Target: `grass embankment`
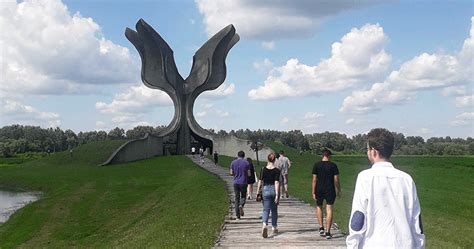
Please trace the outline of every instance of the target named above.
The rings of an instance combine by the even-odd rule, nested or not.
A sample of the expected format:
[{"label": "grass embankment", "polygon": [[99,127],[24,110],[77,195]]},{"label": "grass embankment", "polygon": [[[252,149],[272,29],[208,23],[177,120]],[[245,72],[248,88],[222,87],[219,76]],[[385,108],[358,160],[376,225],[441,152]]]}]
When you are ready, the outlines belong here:
[{"label": "grass embankment", "polygon": [[223,182],[216,177],[195,166],[190,160],[183,156],[162,157],[114,166],[98,167],[123,141],[108,141],[110,142],[92,143],[75,149],[72,158],[68,152],[57,153],[39,160],[0,168],[0,190],[38,190],[43,192],[42,199],[25,207],[17,212],[4,224],[0,226],[0,248],[21,247],[127,247],[186,247],[190,248],[211,246],[227,212],[227,197]]},{"label": "grass embankment", "polygon": [[[474,219],[473,209],[474,205],[474,157],[465,156],[393,156],[393,162],[395,167],[410,174],[413,178],[416,184],[422,210],[424,227],[428,248],[470,248],[474,246],[473,228],[471,223]],[[335,221],[343,231],[347,232],[354,188],[357,175],[361,171],[370,167],[367,157],[363,155],[335,155],[331,158],[339,167],[342,192],[342,197],[336,200],[334,208],[334,217]],[[289,176],[289,188],[290,194],[314,205],[311,194],[312,167],[316,161],[320,160],[320,156],[307,153],[299,155],[299,151],[278,143],[268,142],[266,144],[276,151],[284,150],[293,164]],[[233,158],[221,156],[219,160],[222,166],[228,168]],[[261,166],[266,164],[261,162]]]}]

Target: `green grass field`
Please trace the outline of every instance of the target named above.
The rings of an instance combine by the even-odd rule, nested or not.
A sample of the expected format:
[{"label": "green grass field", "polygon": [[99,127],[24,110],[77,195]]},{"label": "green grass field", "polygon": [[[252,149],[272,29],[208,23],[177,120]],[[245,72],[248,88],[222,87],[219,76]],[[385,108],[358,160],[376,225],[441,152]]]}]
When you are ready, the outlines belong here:
[{"label": "green grass field", "polygon": [[38,190],[43,192],[42,199],[25,207],[17,212],[4,224],[0,226],[0,248],[24,247],[29,248],[46,248],[85,247],[99,248],[112,247],[133,248],[156,247],[183,247],[187,248],[210,247],[216,237],[228,209],[228,203],[223,181],[195,166],[190,160],[183,156],[162,157],[121,165],[98,167],[123,140],[87,144],[74,150],[73,158],[67,152],[57,153],[38,160],[21,163],[12,163],[8,166],[0,167],[0,190]]},{"label": "green grass field", "polygon": [[[416,184],[422,210],[424,227],[428,248],[474,248],[474,240],[472,223],[474,219],[474,180],[474,157],[434,156],[394,156],[393,161],[395,167],[408,173],[412,176]],[[331,158],[339,167],[342,192],[342,197],[336,200],[334,208],[334,217],[335,221],[343,231],[347,232],[348,223],[351,209],[352,197],[356,179],[359,172],[370,167],[367,157],[363,155],[355,156],[335,155]],[[298,151],[278,143],[268,142],[266,144],[276,151],[284,150],[293,164],[289,176],[289,188],[290,194],[314,205],[311,194],[312,167],[316,161],[321,160],[320,156],[304,153],[300,156]],[[222,166],[228,168],[233,158],[221,156],[218,161]],[[266,165],[265,161],[260,163],[261,167]]]}]

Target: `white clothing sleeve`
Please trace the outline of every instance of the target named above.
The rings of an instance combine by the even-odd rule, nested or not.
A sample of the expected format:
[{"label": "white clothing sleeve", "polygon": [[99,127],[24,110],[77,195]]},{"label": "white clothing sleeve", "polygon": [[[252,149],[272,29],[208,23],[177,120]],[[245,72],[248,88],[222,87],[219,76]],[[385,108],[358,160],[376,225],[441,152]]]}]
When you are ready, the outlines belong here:
[{"label": "white clothing sleeve", "polygon": [[413,202],[414,200],[412,218],[413,218],[411,226],[412,228],[412,233],[414,241],[414,248],[425,248],[425,236],[423,232],[423,227],[421,215],[421,209],[419,201],[415,184],[413,183],[413,188],[412,186],[413,192]]},{"label": "white clothing sleeve", "polygon": [[367,226],[367,207],[368,199],[365,193],[363,177],[359,174],[357,178],[353,199],[352,207],[351,216],[349,223],[349,234],[346,239],[347,248],[361,248],[362,246]]}]

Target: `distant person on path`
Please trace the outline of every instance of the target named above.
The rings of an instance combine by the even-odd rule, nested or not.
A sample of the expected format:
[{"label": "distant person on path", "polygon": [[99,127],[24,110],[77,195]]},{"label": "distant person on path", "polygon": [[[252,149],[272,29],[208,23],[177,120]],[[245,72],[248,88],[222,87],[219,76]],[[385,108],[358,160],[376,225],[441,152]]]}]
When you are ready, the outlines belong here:
[{"label": "distant person on path", "polygon": [[214,150],[213,157],[215,165],[217,165],[218,161],[218,156],[219,156],[216,150],[215,152]]},{"label": "distant person on path", "polygon": [[238,158],[232,161],[230,168],[230,175],[234,176],[234,183],[235,205],[235,212],[237,220],[240,220],[241,216],[244,216],[244,207],[246,200],[248,178],[250,175],[250,169],[248,161],[244,158],[246,154],[242,151],[238,151]]},{"label": "distant person on path", "polygon": [[288,180],[289,170],[291,167],[291,162],[287,156],[286,158],[284,151],[280,151],[280,156],[278,160],[279,164],[279,167],[281,171],[281,175],[280,182],[281,190],[283,190],[279,192],[282,194],[282,198],[283,196],[283,191],[284,189],[285,197],[288,198],[289,198],[288,187]]},{"label": "distant person on path", "polygon": [[202,165],[204,162],[204,148],[201,146],[199,150],[200,160]]},{"label": "distant person on path", "polygon": [[267,158],[268,160],[266,167],[263,168],[261,174],[258,184],[258,191],[262,190],[262,200],[263,204],[262,219],[263,224],[261,233],[263,238],[268,238],[268,230],[267,226],[270,213],[271,211],[272,221],[272,234],[275,235],[278,233],[277,223],[278,219],[278,213],[277,206],[279,203],[279,190],[280,170],[274,166],[276,159],[275,153],[270,153]]},{"label": "distant person on path", "polygon": [[256,176],[255,168],[253,164],[252,159],[248,157],[246,160],[248,161],[249,165],[250,172],[250,176],[248,178],[247,196],[247,200],[248,198],[250,200],[254,198],[252,197],[253,191],[253,186],[256,181],[257,177]]},{"label": "distant person on path", "polygon": [[[337,165],[330,161],[331,151],[325,148],[322,152],[322,160],[318,162],[313,166],[312,189],[312,195],[314,200],[316,200],[316,214],[320,228],[319,229],[320,236],[325,236],[327,240],[332,238],[330,231],[332,224],[332,211],[336,196],[340,196],[341,190],[339,180],[339,173]],[[324,199],[326,202],[326,232],[323,223],[323,210],[322,208]],[[335,192],[337,187],[337,193]]]},{"label": "distant person on path", "polygon": [[425,248],[425,241],[421,217],[421,210],[415,184],[410,175],[397,169],[389,162],[394,146],[394,138],[392,133],[386,129],[379,128],[370,130],[367,136],[367,156],[373,167],[359,173],[356,182],[349,225],[350,234],[346,239],[347,248]]},{"label": "distant person on path", "polygon": [[194,157],[196,150],[196,148],[194,146],[191,148],[191,152]]}]

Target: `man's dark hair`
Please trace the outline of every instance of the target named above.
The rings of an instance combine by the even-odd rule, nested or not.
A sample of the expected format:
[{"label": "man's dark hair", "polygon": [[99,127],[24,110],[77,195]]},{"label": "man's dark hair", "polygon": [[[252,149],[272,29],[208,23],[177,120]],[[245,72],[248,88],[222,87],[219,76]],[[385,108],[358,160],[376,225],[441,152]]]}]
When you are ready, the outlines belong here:
[{"label": "man's dark hair", "polygon": [[332,153],[329,149],[325,148],[322,150],[322,156],[327,157],[331,156],[332,154]]},{"label": "man's dark hair", "polygon": [[244,158],[245,156],[245,152],[243,151],[239,151],[237,155],[238,155],[239,158]]},{"label": "man's dark hair", "polygon": [[283,150],[280,150],[279,154],[282,155],[284,155],[285,154]]},{"label": "man's dark hair", "polygon": [[377,129],[372,129],[367,135],[368,146],[373,149],[377,150],[382,158],[389,159],[393,152],[394,146],[394,137],[392,133],[386,129],[382,128],[375,128]]}]

